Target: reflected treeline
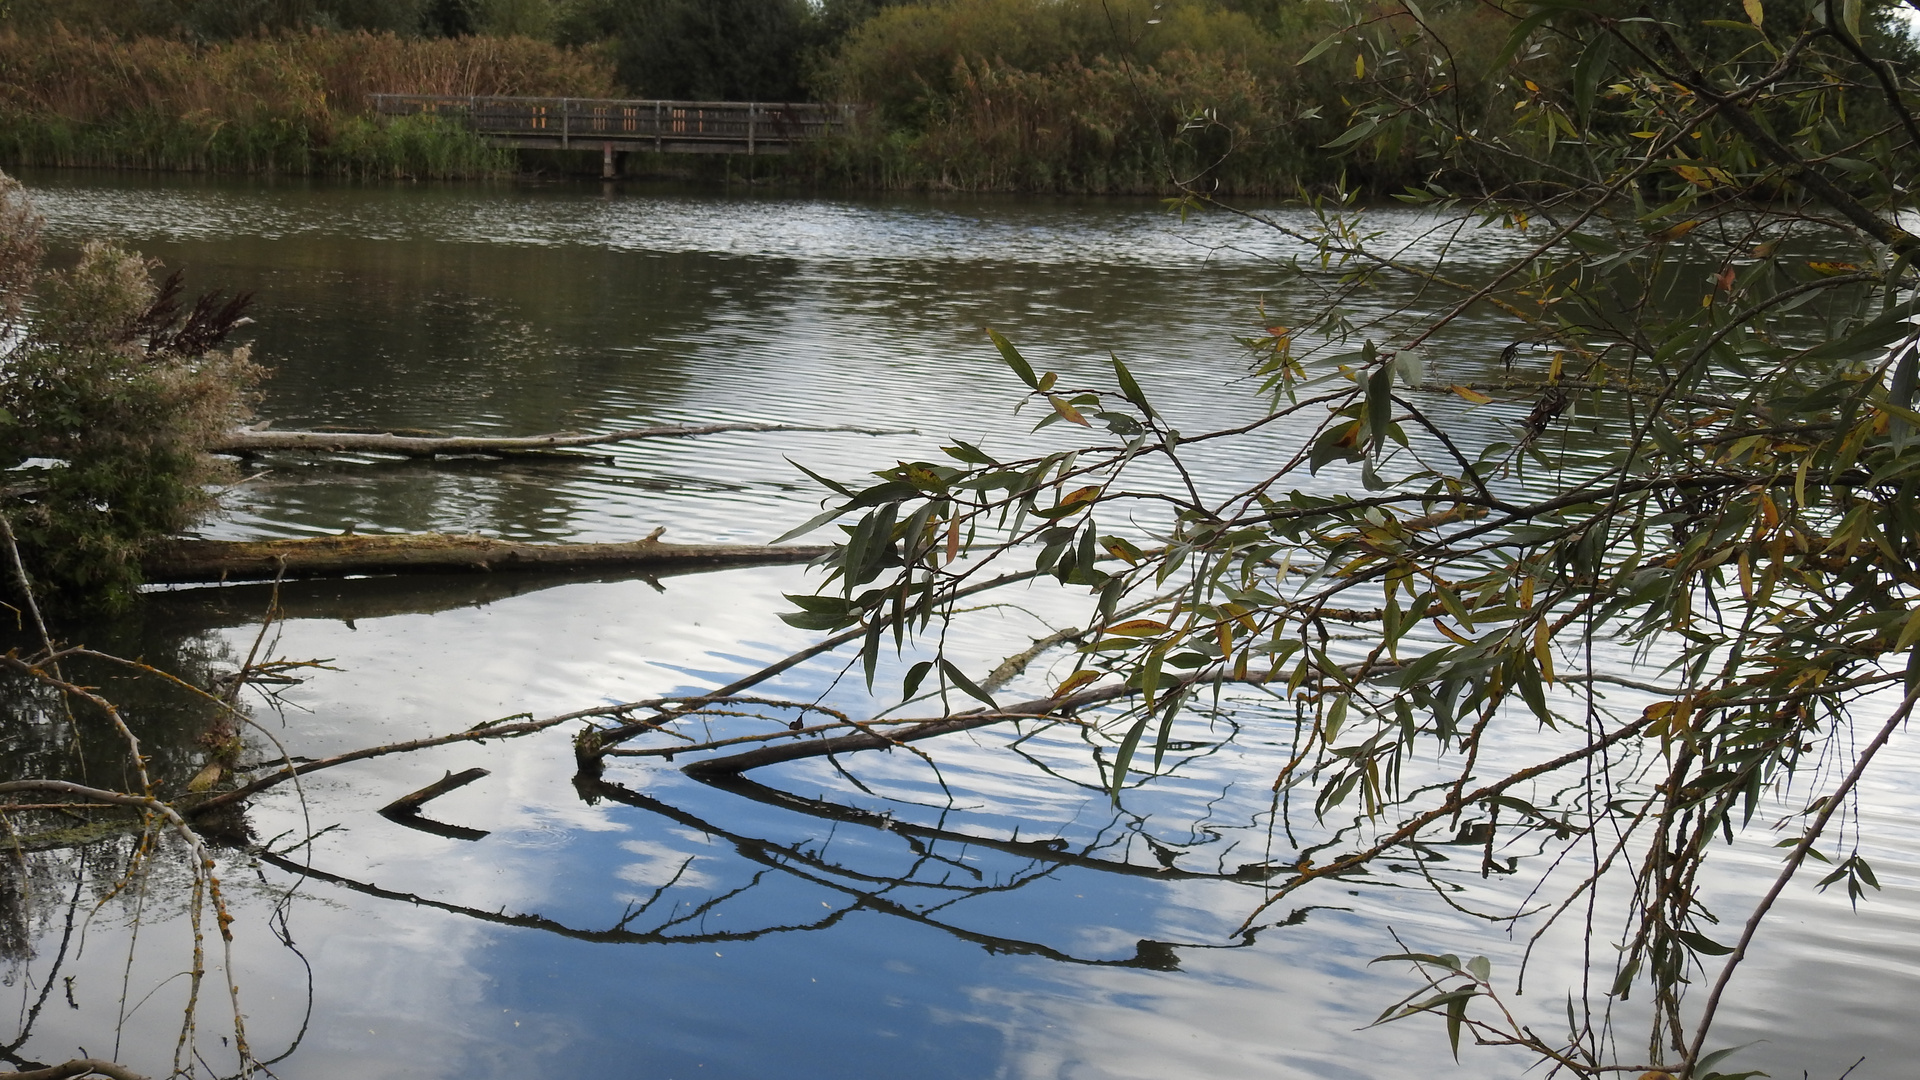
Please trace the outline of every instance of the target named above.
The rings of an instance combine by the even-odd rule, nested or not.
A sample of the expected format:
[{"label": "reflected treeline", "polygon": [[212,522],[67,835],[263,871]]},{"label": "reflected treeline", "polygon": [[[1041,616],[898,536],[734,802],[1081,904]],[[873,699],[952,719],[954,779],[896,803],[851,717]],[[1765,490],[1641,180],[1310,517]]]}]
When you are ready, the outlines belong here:
[{"label": "reflected treeline", "polygon": [[[66,627],[65,640],[175,676],[169,679],[136,667],[78,655],[59,661],[58,674],[68,682],[88,688],[114,704],[139,742],[149,775],[161,792],[180,792],[204,766],[218,741],[232,736],[228,710],[187,686],[210,688],[240,665],[224,639],[200,633],[182,633],[153,612],[137,611],[127,619]],[[138,790],[126,741],[102,709],[37,679],[11,672],[0,672],[0,776],[59,779],[123,790]],[[39,643],[11,626],[0,638],[0,649],[29,654]]]},{"label": "reflected treeline", "polygon": [[[687,404],[705,374],[691,363],[722,324],[766,329],[791,307],[795,261],[689,252],[638,252],[541,244],[476,244],[322,236],[238,238],[142,245],[170,267],[184,267],[195,285],[241,287],[254,292],[249,336],[256,359],[270,370],[255,412],[283,427],[337,426],[505,435],[631,427],[699,410]],[[647,478],[612,469],[583,478],[556,464],[345,473],[296,462],[267,462],[263,489],[243,489],[234,503],[245,516],[260,512],[276,525],[323,530],[485,531],[496,535],[558,537],[575,534],[582,504],[604,485],[645,487]]]},{"label": "reflected treeline", "polygon": [[736,258],[692,252],[650,253],[555,245],[467,244],[304,235],[291,252],[285,240],[254,237],[159,246],[153,253],[191,267],[195,280],[244,282],[255,291],[253,338],[259,358],[274,368],[259,412],[287,426],[336,423],[527,434],[670,411],[699,372],[685,369],[686,353],[671,344],[702,333],[719,317],[761,318],[786,303],[785,287],[798,267],[790,260]]}]

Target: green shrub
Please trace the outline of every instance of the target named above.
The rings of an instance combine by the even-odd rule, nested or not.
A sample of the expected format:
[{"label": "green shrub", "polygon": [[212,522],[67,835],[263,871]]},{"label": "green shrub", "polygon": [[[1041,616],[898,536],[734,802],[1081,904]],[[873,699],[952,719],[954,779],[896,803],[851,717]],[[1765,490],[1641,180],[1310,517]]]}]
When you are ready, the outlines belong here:
[{"label": "green shrub", "polygon": [[6,511],[43,594],[57,603],[115,606],[129,601],[140,582],[138,555],[151,540],[186,529],[213,503],[205,485],[221,475],[224,467],[203,451],[211,440],[245,418],[247,396],[259,373],[244,348],[219,349],[245,305],[244,296],[221,302],[210,295],[183,309],[177,275],[156,287],[150,261],[106,243],[88,244],[74,268],[56,272],[39,268],[38,223],[18,183],[0,173],[0,257],[10,269],[0,274],[0,465],[15,469]]}]

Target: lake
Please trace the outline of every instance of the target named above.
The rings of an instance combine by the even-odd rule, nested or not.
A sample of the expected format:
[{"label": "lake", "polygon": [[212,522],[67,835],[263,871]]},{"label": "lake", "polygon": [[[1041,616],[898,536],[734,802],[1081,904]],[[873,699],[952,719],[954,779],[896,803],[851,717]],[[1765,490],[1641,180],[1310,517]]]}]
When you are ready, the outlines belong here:
[{"label": "lake", "polygon": [[[750,1078],[875,1077],[1431,1078],[1521,1075],[1527,1056],[1464,1046],[1457,1066],[1437,1019],[1362,1028],[1417,985],[1402,964],[1369,964],[1402,948],[1487,954],[1511,982],[1527,936],[1460,912],[1406,866],[1316,884],[1239,931],[1263,895],[1257,867],[1294,861],[1356,827],[1276,816],[1270,786],[1296,721],[1285,702],[1243,700],[1228,718],[1193,719],[1162,775],[1109,803],[1091,740],[1074,729],[984,730],[924,744],[940,770],[902,752],[774,766],[737,785],[704,785],[656,758],[612,764],[601,784],[576,783],[570,732],[367,760],[256,800],[245,821],[259,847],[223,846],[221,876],[235,906],[235,974],[253,1048],[277,1076]],[[1195,433],[1259,415],[1239,336],[1288,320],[1310,301],[1277,265],[1299,251],[1259,223],[1217,214],[1182,217],[1154,201],[981,198],[818,198],[591,185],[358,185],[27,173],[57,252],[109,237],[186,271],[188,287],[251,290],[255,356],[272,369],[256,412],[282,427],[337,425],[499,435],[735,420],[913,430],[914,434],[760,433],[629,443],[568,462],[272,458],[250,467],[202,532],[222,539],[435,530],[544,541],[667,540],[764,544],[818,512],[822,493],[793,463],[848,480],[961,437],[994,452],[1047,442],[981,328],[992,325],[1072,386],[1105,381],[1109,352],[1123,356],[1176,427]],[[324,663],[250,708],[292,754],[309,756],[719,685],[815,641],[776,617],[820,578],[798,566],[648,578],[432,578],[291,585],[264,651]],[[1778,1076],[1909,1077],[1920,988],[1920,760],[1899,741],[1869,782],[1857,828],[1883,887],[1853,910],[1843,894],[1791,886],[1723,1010],[1714,1046],[1764,1040],[1732,1062]],[[86,1051],[161,1076],[178,1038],[189,922],[164,860],[142,888],[114,889],[126,844],[35,853],[1,948],[25,1038],[14,1054],[52,1062]],[[88,643],[194,675],[235,664],[252,649],[268,591],[237,587],[154,594],[135,616],[84,629]],[[1082,615],[1084,599],[1036,585],[976,614],[949,652],[981,672]],[[191,767],[205,713],[175,694],[101,673],[152,747],[157,772]],[[1758,817],[1751,835],[1715,857],[1709,895],[1730,923],[1769,883],[1778,857]],[[1541,1025],[1561,1024],[1584,962],[1563,934],[1536,948],[1517,1008]],[[870,715],[876,707],[843,651],[795,669],[762,689]],[[1199,482],[1226,490],[1294,450],[1301,429],[1282,427],[1236,448],[1195,454]],[[1433,344],[1427,363],[1462,382],[1499,369],[1500,329],[1463,322]],[[437,835],[384,819],[377,808],[454,770],[490,774],[431,803],[430,816],[470,835]],[[1482,877],[1474,844],[1438,874],[1482,906],[1522,908],[1529,875]],[[1502,438],[1525,405],[1461,409],[1449,429],[1468,446]],[[1490,267],[1519,241],[1493,228],[1452,237],[1451,258]],[[1377,226],[1429,258],[1436,242],[1416,211],[1383,211]],[[217,1073],[226,1003],[203,989],[201,1049]],[[1354,304],[1353,320],[1385,319],[1411,296],[1386,287]],[[1057,657],[1045,657],[1014,685],[1040,690]],[[911,655],[883,666],[879,686],[894,687]]]}]

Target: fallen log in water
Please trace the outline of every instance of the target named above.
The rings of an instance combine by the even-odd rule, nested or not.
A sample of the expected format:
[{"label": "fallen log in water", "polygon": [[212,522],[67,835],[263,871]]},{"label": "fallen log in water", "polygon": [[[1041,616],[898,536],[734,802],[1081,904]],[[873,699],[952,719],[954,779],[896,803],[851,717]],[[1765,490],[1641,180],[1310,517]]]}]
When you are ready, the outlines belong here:
[{"label": "fallen log in water", "polygon": [[658,529],[650,538],[626,543],[541,544],[447,534],[348,535],[302,539],[247,541],[177,539],[158,542],[142,555],[141,566],[146,581],[158,584],[340,577],[367,574],[430,573],[752,565],[811,561],[829,551],[824,547],[668,543],[660,541]]},{"label": "fallen log in water", "polygon": [[521,454],[661,438],[686,437],[729,432],[847,432],[873,435],[913,433],[901,430],[766,423],[717,423],[698,425],[669,425],[593,434],[565,432],[519,437],[434,436],[412,433],[382,432],[271,430],[261,426],[237,429],[215,439],[206,448],[212,452],[247,455],[276,451],[385,453],[414,457],[469,454]]}]

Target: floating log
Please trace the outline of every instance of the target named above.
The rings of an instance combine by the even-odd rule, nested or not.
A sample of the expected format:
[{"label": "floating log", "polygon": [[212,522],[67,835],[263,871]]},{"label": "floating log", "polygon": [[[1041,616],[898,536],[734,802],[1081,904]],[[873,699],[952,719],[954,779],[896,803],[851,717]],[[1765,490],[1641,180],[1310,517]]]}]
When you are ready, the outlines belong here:
[{"label": "floating log", "polygon": [[263,425],[237,429],[215,439],[206,448],[212,452],[248,455],[270,452],[366,452],[418,457],[469,454],[511,455],[652,439],[686,437],[729,432],[847,432],[872,435],[913,433],[901,430],[771,423],[714,423],[698,425],[667,425],[594,434],[562,432],[520,437],[438,436],[390,432],[272,430]]},{"label": "floating log", "polygon": [[114,1062],[99,1059],[79,1058],[58,1065],[24,1068],[20,1071],[0,1072],[0,1080],[62,1080],[98,1076],[108,1077],[112,1080],[146,1080],[142,1076]]},{"label": "floating log", "polygon": [[158,584],[340,577],[358,575],[634,568],[642,567],[685,568],[805,562],[820,557],[830,549],[817,546],[777,546],[669,543],[660,541],[658,529],[650,538],[626,543],[541,544],[447,534],[347,535],[302,539],[247,541],[176,539],[155,543],[142,555],[141,566],[146,581]]},{"label": "floating log", "polygon": [[[616,567],[500,574],[439,573],[287,581],[276,587],[272,582],[234,582],[218,588],[188,588],[154,591],[146,597],[146,607],[164,612],[169,627],[197,630],[257,625],[277,596],[278,618],[353,622],[407,614],[432,614],[487,605],[567,585],[641,581],[665,593],[677,577],[720,571],[725,566],[692,565],[630,568]],[[13,639],[0,636],[0,648]]]}]

